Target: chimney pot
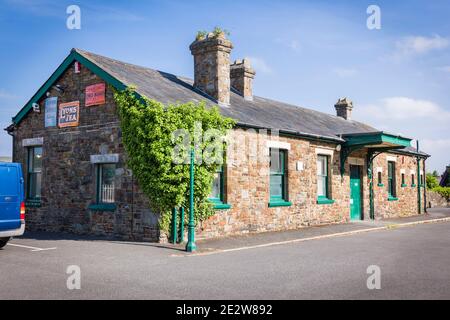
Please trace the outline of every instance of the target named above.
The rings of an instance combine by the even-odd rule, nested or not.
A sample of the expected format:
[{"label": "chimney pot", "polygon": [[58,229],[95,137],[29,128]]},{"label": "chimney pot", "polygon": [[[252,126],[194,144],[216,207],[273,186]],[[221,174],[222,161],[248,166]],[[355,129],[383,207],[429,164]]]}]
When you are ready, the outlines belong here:
[{"label": "chimney pot", "polygon": [[350,99],[346,98],[340,98],[336,104],[335,103],[336,114],[338,117],[342,117],[346,120],[351,120],[351,115],[353,107],[353,103]]},{"label": "chimney pot", "polygon": [[246,100],[253,100],[252,83],[255,76],[255,71],[251,68],[250,59],[242,59],[244,60],[237,59],[230,67],[231,87],[238,91]]},{"label": "chimney pot", "polygon": [[191,53],[194,57],[194,86],[203,92],[215,99],[219,105],[226,106],[230,105],[230,54],[233,47],[232,43],[223,36],[216,37],[213,33],[209,33],[206,38],[194,41],[190,46]]}]

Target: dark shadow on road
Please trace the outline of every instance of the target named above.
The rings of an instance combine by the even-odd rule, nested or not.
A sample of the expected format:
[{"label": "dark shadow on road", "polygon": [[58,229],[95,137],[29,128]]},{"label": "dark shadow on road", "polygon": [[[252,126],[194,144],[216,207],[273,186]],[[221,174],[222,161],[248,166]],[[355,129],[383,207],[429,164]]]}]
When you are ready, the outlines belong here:
[{"label": "dark shadow on road", "polygon": [[100,236],[82,235],[78,235],[65,232],[45,232],[27,231],[24,235],[19,237],[15,237],[15,239],[23,239],[43,241],[74,241],[97,242],[107,242],[112,244],[125,245],[129,245],[158,248],[170,250],[180,252],[180,251],[184,252],[185,250],[184,244],[176,244],[176,245],[169,243],[165,244],[153,242],[139,242],[131,240],[125,240],[115,237]]}]

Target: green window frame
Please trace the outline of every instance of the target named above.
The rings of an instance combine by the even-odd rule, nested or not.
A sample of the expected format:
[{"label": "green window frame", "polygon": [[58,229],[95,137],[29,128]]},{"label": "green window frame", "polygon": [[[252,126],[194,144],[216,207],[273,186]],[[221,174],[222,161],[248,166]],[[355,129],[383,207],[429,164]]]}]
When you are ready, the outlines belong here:
[{"label": "green window frame", "polygon": [[388,196],[389,200],[397,200],[396,195],[396,181],[395,162],[391,161],[388,161]]},{"label": "green window frame", "polygon": [[378,178],[378,185],[379,187],[383,187],[384,185],[382,182],[382,172],[380,171],[379,170],[377,174]]},{"label": "green window frame", "polygon": [[230,209],[231,205],[225,203],[225,180],[224,167],[222,164],[217,170],[214,175],[214,178],[212,184],[212,188],[211,193],[209,197],[209,201],[213,203],[214,207],[214,209]]},{"label": "green window frame", "polygon": [[40,201],[41,197],[42,185],[42,164],[43,150],[42,146],[37,146],[28,148],[27,167],[27,200],[36,201]]},{"label": "green window frame", "polygon": [[401,186],[402,188],[407,186],[406,184],[405,177],[405,173],[401,173]]},{"label": "green window frame", "polygon": [[330,180],[329,173],[329,165],[330,157],[327,155],[322,155],[318,154],[317,157],[317,163],[316,161],[317,167],[317,204],[331,204],[335,201],[331,199],[330,187],[329,178]]},{"label": "green window frame", "polygon": [[106,204],[109,205],[115,203],[115,177],[116,163],[102,163],[96,165],[96,202],[98,205],[102,205]]},{"label": "green window frame", "polygon": [[270,179],[269,192],[270,194],[269,207],[284,206],[289,206],[292,204],[288,201],[287,184],[287,154],[286,150],[275,148],[269,148],[269,155],[270,161],[269,165],[270,169]]},{"label": "green window frame", "polygon": [[416,187],[415,180],[415,174],[411,174],[411,187]]}]

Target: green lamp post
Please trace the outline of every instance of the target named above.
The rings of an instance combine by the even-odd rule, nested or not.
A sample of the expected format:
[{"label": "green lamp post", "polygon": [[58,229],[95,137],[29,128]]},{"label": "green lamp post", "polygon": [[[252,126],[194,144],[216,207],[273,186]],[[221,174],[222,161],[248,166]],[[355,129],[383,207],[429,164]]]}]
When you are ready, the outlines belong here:
[{"label": "green lamp post", "polygon": [[186,247],[186,251],[189,252],[193,252],[196,250],[195,237],[195,232],[194,209],[194,162],[195,157],[194,148],[191,149],[190,174],[190,191],[189,208],[189,212],[188,235],[188,241]]}]

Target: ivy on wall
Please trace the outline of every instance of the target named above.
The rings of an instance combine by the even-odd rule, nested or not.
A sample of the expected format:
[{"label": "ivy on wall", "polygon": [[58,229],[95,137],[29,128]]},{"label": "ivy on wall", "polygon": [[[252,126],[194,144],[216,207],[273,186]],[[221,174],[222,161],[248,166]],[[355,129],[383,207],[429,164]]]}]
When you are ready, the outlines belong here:
[{"label": "ivy on wall", "polygon": [[[160,227],[162,231],[168,231],[170,224],[172,207],[189,207],[189,157],[191,146],[195,143],[196,159],[194,193],[196,222],[204,220],[214,214],[213,206],[208,200],[212,185],[214,174],[221,164],[221,161],[199,161],[203,155],[215,149],[218,142],[223,148],[228,130],[234,127],[235,123],[233,119],[224,117],[220,113],[217,107],[206,107],[205,103],[165,104],[143,97],[138,97],[134,88],[129,88],[123,91],[115,91],[114,96],[119,112],[124,146],[128,156],[127,162],[143,191],[149,198],[152,208],[160,213]],[[183,137],[176,138],[175,131],[179,133],[180,129],[189,134],[193,142],[183,146],[180,142]],[[212,131],[216,133],[215,138],[201,139],[194,139],[199,130],[203,132]],[[174,152],[177,148],[178,153],[184,154],[186,161],[181,164],[174,160]]]}]

